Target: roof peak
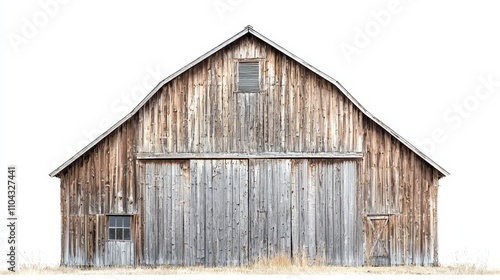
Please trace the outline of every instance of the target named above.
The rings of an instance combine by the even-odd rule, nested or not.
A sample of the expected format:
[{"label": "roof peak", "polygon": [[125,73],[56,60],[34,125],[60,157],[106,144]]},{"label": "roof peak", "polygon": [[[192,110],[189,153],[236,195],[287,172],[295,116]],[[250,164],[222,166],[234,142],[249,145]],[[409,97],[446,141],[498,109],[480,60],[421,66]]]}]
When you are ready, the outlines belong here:
[{"label": "roof peak", "polygon": [[244,29],[219,45],[164,79],[128,114],[105,132],[60,166],[48,175],[52,176],[56,176],[69,165],[82,155],[88,151],[104,138],[134,115],[160,88],[201,61],[235,41],[249,33],[255,36],[264,42],[275,48],[286,55],[333,84],[366,116],[380,126],[396,139],[401,142],[407,147],[440,172],[443,177],[450,174],[435,162],[406,140],[370,113],[337,81],[328,75],[314,67],[253,29],[252,25],[247,25]]}]

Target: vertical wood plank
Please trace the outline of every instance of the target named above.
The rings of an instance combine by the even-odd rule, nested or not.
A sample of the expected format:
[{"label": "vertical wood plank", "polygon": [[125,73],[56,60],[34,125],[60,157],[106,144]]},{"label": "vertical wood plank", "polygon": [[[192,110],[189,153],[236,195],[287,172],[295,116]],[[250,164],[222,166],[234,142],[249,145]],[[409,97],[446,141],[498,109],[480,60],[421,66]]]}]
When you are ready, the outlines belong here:
[{"label": "vertical wood plank", "polygon": [[322,262],[326,260],[326,245],[327,247],[326,238],[326,190],[325,173],[327,170],[328,162],[323,160],[315,160],[317,168],[313,179],[315,183],[314,184],[316,187],[316,196],[315,203],[316,207],[315,212],[315,226],[316,244],[317,250],[316,257],[319,262]]},{"label": "vertical wood plank", "polygon": [[334,163],[326,165],[325,175],[326,209],[326,218],[325,216],[326,223],[325,227],[326,233],[326,263],[330,265],[334,264],[334,247],[335,243],[334,236],[334,225],[335,221],[334,210],[335,205],[334,204],[335,191],[334,187],[335,185],[334,179],[335,169]]},{"label": "vertical wood plank", "polygon": [[309,162],[308,169],[308,176],[307,180],[308,184],[307,195],[307,241],[308,253],[310,262],[314,262],[316,259],[316,234],[315,230],[316,226],[315,222],[316,222],[315,216],[316,210],[316,197],[317,187],[315,183],[314,179],[317,174],[317,164]]},{"label": "vertical wood plank", "polygon": [[291,201],[290,205],[291,209],[291,250],[293,259],[300,259],[300,250],[299,246],[300,232],[300,218],[299,189],[299,171],[299,164],[300,160],[291,160],[291,177]]},{"label": "vertical wood plank", "polygon": [[263,238],[260,234],[260,213],[261,215],[260,206],[260,194],[259,190],[260,182],[258,181],[260,177],[259,167],[257,164],[256,160],[251,159],[249,162],[249,203],[248,207],[249,211],[249,254],[249,262],[253,263],[259,259],[259,253],[261,253],[262,243]]},{"label": "vertical wood plank", "polygon": [[212,181],[213,172],[212,169],[212,161],[208,160],[203,162],[203,167],[202,165],[203,173],[203,178],[205,189],[206,204],[205,217],[206,224],[205,231],[205,266],[214,266],[215,262],[214,241],[213,243],[214,235],[214,195]]},{"label": "vertical wood plank", "polygon": [[249,164],[248,160],[239,160],[239,187],[240,185],[239,192],[239,228],[240,233],[239,240],[240,238],[239,263],[241,265],[247,265],[249,261],[249,231],[248,233],[249,225],[249,204],[248,206],[249,198],[249,176],[248,172],[249,168]]}]

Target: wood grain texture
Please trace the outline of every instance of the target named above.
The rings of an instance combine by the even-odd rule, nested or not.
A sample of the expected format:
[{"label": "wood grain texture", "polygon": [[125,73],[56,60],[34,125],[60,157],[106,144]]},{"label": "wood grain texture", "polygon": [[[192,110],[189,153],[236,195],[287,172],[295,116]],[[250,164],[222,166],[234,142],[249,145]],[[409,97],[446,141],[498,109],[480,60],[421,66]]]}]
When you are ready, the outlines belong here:
[{"label": "wood grain texture", "polygon": [[[401,143],[391,137],[377,125],[364,118],[366,132],[370,139],[366,138],[365,145],[366,153],[363,161],[365,189],[364,214],[389,214],[390,265],[414,265],[433,266],[438,264],[437,249],[437,221],[436,209],[438,177],[438,172],[418,157]],[[382,157],[386,158],[382,161],[378,161]],[[368,256],[364,256],[367,261]]]},{"label": "wood grain texture", "polygon": [[[61,172],[61,264],[71,266],[140,265],[203,265],[208,266],[243,265],[282,254],[292,257],[306,256],[310,262],[321,261],[335,265],[438,265],[437,220],[437,201],[439,172],[360,111],[332,84],[284,54],[249,34],[223,48],[161,87],[137,113]],[[255,92],[237,92],[237,64],[245,61],[259,62],[260,90]],[[111,215],[132,215],[132,241],[123,243],[107,240],[107,216]],[[369,215],[387,215],[387,227],[375,221],[375,233],[383,229],[383,242],[387,242],[387,253],[377,246],[375,253],[386,259],[373,259],[371,244],[378,240],[369,223]]]},{"label": "wood grain texture", "polygon": [[[71,266],[101,266],[117,264],[121,262],[109,259],[115,256],[107,253],[107,240],[106,215],[111,214],[137,215],[139,213],[136,202],[137,193],[135,164],[136,122],[137,118],[133,118],[120,129],[116,131],[68,168],[61,177],[61,215],[62,219],[61,248],[61,264]],[[135,249],[136,243],[130,242],[134,248],[127,251],[134,255],[130,257],[123,257],[124,265],[135,265],[136,257]],[[123,258],[117,253],[116,257]]]}]

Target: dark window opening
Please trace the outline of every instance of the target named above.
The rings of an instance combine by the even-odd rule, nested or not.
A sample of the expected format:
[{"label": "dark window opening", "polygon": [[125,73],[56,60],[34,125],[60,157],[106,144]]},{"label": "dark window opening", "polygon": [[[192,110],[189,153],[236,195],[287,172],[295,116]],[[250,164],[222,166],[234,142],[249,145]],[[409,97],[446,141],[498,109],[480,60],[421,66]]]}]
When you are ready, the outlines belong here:
[{"label": "dark window opening", "polygon": [[108,216],[108,240],[126,241],[131,240],[131,216]]},{"label": "dark window opening", "polygon": [[259,75],[259,62],[238,62],[238,92],[257,92],[260,90]]}]

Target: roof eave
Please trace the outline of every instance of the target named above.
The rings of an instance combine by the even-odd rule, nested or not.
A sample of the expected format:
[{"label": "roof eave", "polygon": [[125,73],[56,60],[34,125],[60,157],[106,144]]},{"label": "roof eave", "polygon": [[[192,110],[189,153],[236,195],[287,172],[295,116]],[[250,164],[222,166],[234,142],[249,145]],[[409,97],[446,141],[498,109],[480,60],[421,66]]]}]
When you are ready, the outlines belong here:
[{"label": "roof eave", "polygon": [[251,26],[247,26],[245,29],[225,41],[203,55],[194,60],[179,70],[170,75],[159,83],[155,88],[153,88],[147,96],[128,114],[106,131],[93,141],[91,142],[76,154],[61,165],[49,174],[50,177],[55,177],[68,166],[81,156],[91,149],[95,145],[117,128],[131,118],[159,89],[169,82],[189,69],[193,66],[197,64],[221,49],[225,47],[235,41],[249,32],[252,28]]},{"label": "roof eave", "polygon": [[163,86],[195,65],[207,58],[213,54],[237,40],[243,36],[249,33],[255,36],[298,62],[302,65],[333,84],[342,91],[351,102],[369,118],[383,128],[390,134],[401,142],[411,150],[440,172],[440,178],[450,175],[447,171],[402,137],[370,113],[336,80],[306,62],[287,50],[256,31],[251,26],[247,26],[241,31],[198,58],[172,74],[160,82],[131,112],[89,144],[72,157],[66,161],[60,166],[48,175],[52,177],[56,176],[77,159],[88,151],[117,128],[127,121]]},{"label": "roof eave", "polygon": [[342,91],[343,94],[347,96],[350,101],[354,103],[357,108],[363,112],[366,116],[386,130],[390,134],[397,139],[427,162],[432,166],[439,171],[442,176],[439,177],[445,177],[451,174],[427,156],[421,151],[393,130],[388,126],[378,119],[367,110],[344,88],[338,81],[326,74],[280,46],[256,31],[252,29],[249,29],[249,32],[292,58],[297,61],[310,70],[314,72],[325,79],[329,81]]}]

